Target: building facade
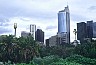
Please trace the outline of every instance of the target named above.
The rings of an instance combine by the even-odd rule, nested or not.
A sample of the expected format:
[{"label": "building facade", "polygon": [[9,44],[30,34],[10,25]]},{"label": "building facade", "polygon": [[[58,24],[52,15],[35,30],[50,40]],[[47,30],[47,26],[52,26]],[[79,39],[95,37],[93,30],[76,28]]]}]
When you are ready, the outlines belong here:
[{"label": "building facade", "polygon": [[61,33],[59,34],[58,32],[57,37],[57,45],[62,45],[68,43],[67,40],[67,34],[65,33]]},{"label": "building facade", "polygon": [[44,33],[41,29],[37,29],[37,31],[35,33],[35,40],[39,42],[44,43]]},{"label": "building facade", "polygon": [[29,32],[23,31],[21,33],[21,37],[27,37],[31,34]]},{"label": "building facade", "polygon": [[46,47],[49,47],[49,39],[46,39]]},{"label": "building facade", "polygon": [[61,11],[59,11],[58,16],[58,34],[60,34],[64,33],[65,34],[66,32],[66,37],[65,35],[67,43],[70,43],[70,16],[69,7],[67,7],[69,6],[65,7],[65,9]]},{"label": "building facade", "polygon": [[83,22],[77,23],[77,39],[80,40],[81,43],[85,41],[83,40],[90,40],[91,41],[94,36],[95,32],[95,25],[93,25],[93,21],[87,21],[87,23]]},{"label": "building facade", "polygon": [[86,23],[84,22],[79,22],[81,23],[77,23],[77,40],[80,40],[81,43],[85,41],[84,40],[87,36],[87,30]]},{"label": "building facade", "polygon": [[87,21],[87,38],[88,38],[92,39],[93,37],[93,21]]},{"label": "building facade", "polygon": [[30,32],[32,36],[34,39],[35,41],[35,35],[36,29],[36,25],[32,24],[30,26]]},{"label": "building facade", "polygon": [[50,48],[52,46],[57,46],[57,35],[53,36],[52,35],[49,39],[49,44]]},{"label": "building facade", "polygon": [[96,22],[94,22],[93,25],[93,38],[96,38]]}]

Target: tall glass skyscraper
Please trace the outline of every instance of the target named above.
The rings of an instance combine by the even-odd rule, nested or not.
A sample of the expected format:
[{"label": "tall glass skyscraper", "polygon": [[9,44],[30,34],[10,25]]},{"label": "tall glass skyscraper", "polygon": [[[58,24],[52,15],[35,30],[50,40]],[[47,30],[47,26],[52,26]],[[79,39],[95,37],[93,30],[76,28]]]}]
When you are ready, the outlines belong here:
[{"label": "tall glass skyscraper", "polygon": [[65,43],[70,43],[70,16],[69,7],[68,6],[66,7],[64,8],[66,9],[59,11],[58,16],[58,34],[63,33],[64,33],[66,37],[65,37],[67,42]]}]

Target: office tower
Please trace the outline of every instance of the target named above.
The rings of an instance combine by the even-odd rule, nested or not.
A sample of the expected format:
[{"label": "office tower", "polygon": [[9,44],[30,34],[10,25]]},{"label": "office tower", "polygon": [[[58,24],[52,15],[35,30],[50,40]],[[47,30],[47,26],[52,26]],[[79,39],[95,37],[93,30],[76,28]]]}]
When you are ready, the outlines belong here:
[{"label": "office tower", "polygon": [[96,22],[94,22],[93,25],[93,38],[96,38]]},{"label": "office tower", "polygon": [[31,34],[29,32],[23,31],[21,33],[21,37],[27,37]]},{"label": "office tower", "polygon": [[66,38],[65,37],[66,41],[65,43],[70,43],[70,16],[69,7],[67,7],[69,6],[65,7],[65,9],[61,11],[59,11],[58,16],[58,34],[59,34],[63,33]]},{"label": "office tower", "polygon": [[37,29],[37,31],[35,33],[35,40],[39,42],[44,43],[44,33],[41,29]]},{"label": "office tower", "polygon": [[87,38],[88,38],[92,39],[93,37],[93,21],[87,21]]},{"label": "office tower", "polygon": [[84,22],[79,22],[81,23],[77,23],[77,40],[80,40],[81,43],[85,41],[84,40],[87,36],[87,30],[86,23]]},{"label": "office tower", "polygon": [[35,41],[35,35],[36,29],[36,25],[32,24],[30,26],[30,32],[32,36],[34,39]]}]

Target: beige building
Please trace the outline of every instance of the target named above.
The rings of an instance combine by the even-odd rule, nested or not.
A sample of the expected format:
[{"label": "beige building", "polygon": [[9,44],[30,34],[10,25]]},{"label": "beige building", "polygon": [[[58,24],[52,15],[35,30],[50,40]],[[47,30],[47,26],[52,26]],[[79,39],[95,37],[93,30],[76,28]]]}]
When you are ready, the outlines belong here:
[{"label": "beige building", "polygon": [[56,46],[57,42],[57,35],[50,37],[49,40],[49,46],[51,47],[52,46]]}]

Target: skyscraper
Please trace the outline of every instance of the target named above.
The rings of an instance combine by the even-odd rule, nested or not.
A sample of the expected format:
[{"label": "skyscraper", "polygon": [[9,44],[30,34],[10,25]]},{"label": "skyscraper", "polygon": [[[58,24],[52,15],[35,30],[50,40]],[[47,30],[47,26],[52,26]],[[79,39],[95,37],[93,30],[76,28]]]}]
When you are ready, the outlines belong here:
[{"label": "skyscraper", "polygon": [[80,40],[81,43],[85,41],[83,40],[90,40],[91,41],[94,36],[95,38],[95,31],[96,25],[94,24],[93,26],[93,20],[89,21],[86,22],[88,23],[83,22],[79,23],[77,23],[77,39]]},{"label": "skyscraper", "polygon": [[64,43],[70,43],[70,16],[69,7],[68,6],[66,7],[64,8],[66,9],[59,11],[58,16],[58,34],[64,33],[66,35],[64,35],[66,38],[66,42]]},{"label": "skyscraper", "polygon": [[35,41],[35,35],[36,29],[36,25],[32,24],[30,26],[30,32],[32,36],[34,39]]},{"label": "skyscraper", "polygon": [[93,25],[93,38],[96,38],[96,22],[94,22]]},{"label": "skyscraper", "polygon": [[41,29],[37,29],[37,31],[35,33],[35,40],[39,42],[44,43],[44,33]]},{"label": "skyscraper", "polygon": [[88,38],[92,39],[93,37],[93,20],[91,21],[87,21],[87,38]]},{"label": "skyscraper", "polygon": [[85,41],[84,40],[87,36],[87,27],[85,26],[87,26],[85,22],[79,22],[81,23],[77,23],[77,39],[80,40],[81,43]]}]

